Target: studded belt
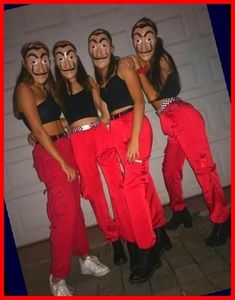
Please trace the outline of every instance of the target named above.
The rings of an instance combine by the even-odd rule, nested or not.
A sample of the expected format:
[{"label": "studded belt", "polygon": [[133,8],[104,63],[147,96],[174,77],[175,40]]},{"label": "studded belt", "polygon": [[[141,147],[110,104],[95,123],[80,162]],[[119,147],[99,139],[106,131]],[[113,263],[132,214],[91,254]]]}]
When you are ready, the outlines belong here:
[{"label": "studded belt", "polygon": [[177,100],[182,100],[178,97],[172,97],[165,99],[165,100],[156,111],[156,112],[159,116],[166,108],[169,104]]},{"label": "studded belt", "polygon": [[85,131],[95,127],[99,126],[101,122],[99,118],[98,120],[96,120],[93,122],[79,126],[71,128],[70,129],[69,131],[71,135],[72,134],[78,132]]}]

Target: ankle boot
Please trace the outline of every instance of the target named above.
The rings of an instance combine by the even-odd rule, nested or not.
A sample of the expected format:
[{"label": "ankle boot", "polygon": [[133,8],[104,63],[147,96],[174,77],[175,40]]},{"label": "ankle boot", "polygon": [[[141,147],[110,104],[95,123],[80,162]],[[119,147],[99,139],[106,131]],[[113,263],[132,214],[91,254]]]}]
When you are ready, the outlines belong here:
[{"label": "ankle boot", "polygon": [[172,230],[178,228],[181,223],[185,224],[184,225],[184,227],[188,228],[192,227],[192,219],[190,214],[187,208],[184,208],[182,211],[174,212],[170,220],[166,225],[165,228],[169,230]]},{"label": "ankle boot", "polygon": [[146,250],[140,249],[139,254],[137,266],[131,273],[129,277],[129,282],[132,283],[139,283],[143,282],[147,280],[151,277],[155,270],[161,266],[161,262],[159,258],[155,253],[156,244],[151,248]]},{"label": "ankle boot", "polygon": [[127,246],[129,254],[130,260],[130,270],[132,271],[137,267],[138,263],[139,249],[136,243],[127,242]]},{"label": "ankle boot", "polygon": [[125,253],[124,248],[120,239],[113,242],[112,241],[113,251],[113,260],[115,265],[121,265],[126,263],[127,262],[127,258]]},{"label": "ankle boot", "polygon": [[231,218],[229,215],[229,218],[224,223],[218,224],[214,224],[212,231],[209,237],[206,238],[206,245],[209,246],[214,247],[222,245],[226,243],[227,239],[230,235],[231,227]]},{"label": "ankle boot", "polygon": [[156,235],[157,239],[157,244],[155,250],[156,255],[158,255],[160,259],[160,257],[163,253],[166,250],[170,250],[168,249],[172,248],[172,244],[166,231],[164,226],[163,226],[159,228],[155,228],[154,231]]}]

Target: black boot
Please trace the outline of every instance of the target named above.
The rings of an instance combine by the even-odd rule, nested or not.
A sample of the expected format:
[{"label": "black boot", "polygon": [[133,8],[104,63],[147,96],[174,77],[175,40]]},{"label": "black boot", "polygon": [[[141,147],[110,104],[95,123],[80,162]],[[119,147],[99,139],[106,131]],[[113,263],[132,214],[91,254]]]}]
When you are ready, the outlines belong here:
[{"label": "black boot", "polygon": [[153,229],[157,237],[157,244],[155,250],[156,255],[161,256],[165,250],[170,250],[168,249],[172,248],[172,244],[166,231],[164,226],[162,227]]},{"label": "black boot", "polygon": [[214,224],[212,231],[209,237],[206,238],[206,245],[209,246],[214,247],[222,245],[226,243],[227,239],[230,235],[231,229],[231,218],[230,215],[226,222],[219,224]]},{"label": "black boot", "polygon": [[182,211],[174,212],[170,220],[166,225],[165,228],[169,230],[172,230],[178,228],[181,223],[185,224],[184,225],[184,227],[188,228],[192,227],[192,219],[190,214],[187,208],[184,208]]},{"label": "black boot", "polygon": [[132,271],[137,267],[138,263],[139,249],[136,243],[127,242],[127,246],[129,254],[130,260],[130,270]]},{"label": "black boot", "polygon": [[147,280],[151,277],[155,270],[161,266],[161,262],[159,258],[155,253],[156,245],[158,244],[155,244],[152,248],[145,250],[141,249],[140,251],[139,249],[139,254],[137,266],[131,273],[129,277],[129,282],[132,283],[139,283],[143,282]]},{"label": "black boot", "polygon": [[112,241],[113,251],[113,260],[115,265],[121,265],[126,263],[127,262],[127,258],[125,253],[124,248],[120,239],[113,242]]}]

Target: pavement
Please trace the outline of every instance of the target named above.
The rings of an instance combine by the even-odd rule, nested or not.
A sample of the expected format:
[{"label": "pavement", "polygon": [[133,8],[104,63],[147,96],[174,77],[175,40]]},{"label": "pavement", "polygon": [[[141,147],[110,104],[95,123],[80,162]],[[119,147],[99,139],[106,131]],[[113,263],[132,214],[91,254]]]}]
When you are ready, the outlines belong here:
[{"label": "pavement", "polygon": [[[95,277],[91,275],[82,275],[80,272],[80,266],[77,258],[73,257],[71,273],[67,279],[67,283],[75,289],[75,295],[108,296],[116,296],[141,295],[139,296],[168,295],[176,296],[184,295],[191,296],[202,295],[222,291],[228,291],[231,286],[231,243],[229,238],[226,244],[219,247],[206,247],[204,238],[210,234],[213,224],[208,221],[208,212],[200,194],[186,200],[189,211],[192,213],[193,223],[193,228],[186,228],[182,225],[174,231],[168,231],[173,247],[164,253],[161,258],[162,264],[160,268],[155,271],[151,279],[141,284],[129,284],[128,279],[130,273],[129,268],[129,262],[124,265],[118,266],[113,265],[112,249],[111,245],[104,242],[102,233],[97,226],[88,228],[89,239],[91,248],[91,254],[99,257],[100,261],[108,266],[112,270],[108,274],[102,277]],[[20,260],[28,295],[33,296],[43,296],[50,295],[48,280],[50,261],[50,246],[49,239],[38,243],[20,248],[18,250]],[[227,199],[230,203],[230,187],[226,187],[224,191]],[[171,213],[166,205],[164,208],[168,220]],[[128,253],[125,245],[126,253]]]}]

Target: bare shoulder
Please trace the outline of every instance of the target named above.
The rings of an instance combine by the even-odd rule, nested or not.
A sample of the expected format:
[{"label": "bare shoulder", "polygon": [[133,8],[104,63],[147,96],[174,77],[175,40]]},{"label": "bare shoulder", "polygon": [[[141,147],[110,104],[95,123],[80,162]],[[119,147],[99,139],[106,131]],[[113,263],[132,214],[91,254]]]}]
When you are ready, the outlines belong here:
[{"label": "bare shoulder", "polygon": [[17,101],[21,106],[22,103],[31,102],[35,102],[35,96],[33,90],[30,85],[30,84],[24,82],[20,82],[22,83],[19,83],[16,89],[16,93]]},{"label": "bare shoulder", "polygon": [[118,63],[118,67],[117,71],[118,75],[122,78],[126,78],[124,77],[129,76],[135,75],[135,71],[126,64],[125,58],[121,58]]},{"label": "bare shoulder", "polygon": [[25,82],[22,82],[18,84],[16,88],[16,91],[17,95],[24,93],[30,94],[32,93],[33,95],[33,91],[30,85],[31,84],[29,84]]}]

